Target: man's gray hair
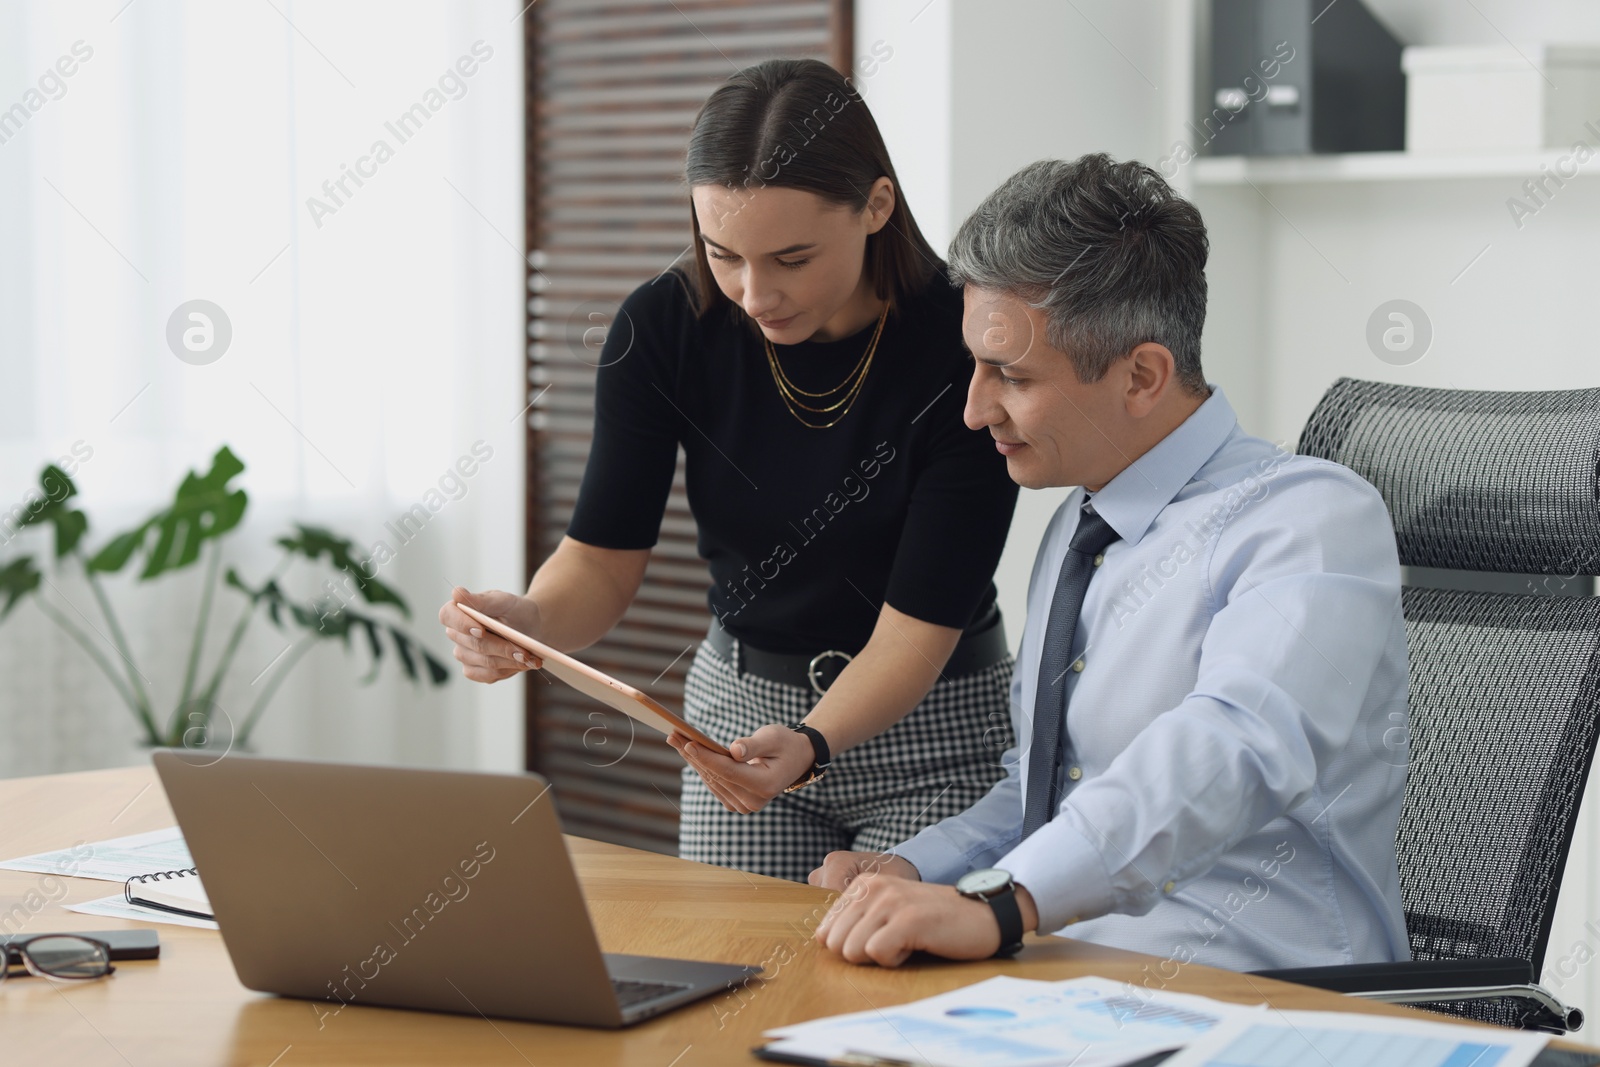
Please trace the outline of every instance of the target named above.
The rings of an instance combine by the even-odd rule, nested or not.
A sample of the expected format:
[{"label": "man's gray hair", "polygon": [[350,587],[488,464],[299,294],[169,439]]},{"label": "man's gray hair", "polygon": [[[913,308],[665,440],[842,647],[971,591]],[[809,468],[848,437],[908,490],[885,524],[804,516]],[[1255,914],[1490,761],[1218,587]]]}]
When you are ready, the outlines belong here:
[{"label": "man's gray hair", "polygon": [[1143,342],[1159,343],[1173,353],[1178,381],[1191,393],[1207,392],[1199,355],[1207,301],[1205,270],[1209,247],[1204,224],[1196,207],[1176,194],[1153,168],[1135,161],[1116,163],[1101,152],[1070,161],[1046,160],[1028,165],[1005,181],[962,223],[950,246],[949,267],[952,283],[1004,292],[1024,300],[1044,312],[1048,344],[1070,355],[1079,378],[1088,384],[1100,380],[1112,364]]}]

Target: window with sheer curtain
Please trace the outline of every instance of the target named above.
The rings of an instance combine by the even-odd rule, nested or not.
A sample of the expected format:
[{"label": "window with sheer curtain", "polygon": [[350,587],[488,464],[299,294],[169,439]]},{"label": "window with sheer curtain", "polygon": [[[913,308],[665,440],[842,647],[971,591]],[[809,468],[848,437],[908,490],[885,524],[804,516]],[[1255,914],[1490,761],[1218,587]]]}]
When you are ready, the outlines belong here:
[{"label": "window with sheer curtain", "polygon": [[[452,586],[522,588],[523,407],[522,3],[309,3],[263,0],[177,4],[111,0],[80,4],[7,4],[0,8],[0,415],[0,513],[25,500],[45,464],[69,455],[92,550],[152,512],[225,443],[245,463],[246,522],[223,542],[223,564],[259,584],[283,555],[274,542],[298,521],[328,526],[383,560],[380,575],[410,603],[409,629],[453,674],[441,687],[406,682],[390,653],[369,685],[365,643],[319,642],[287,677],[253,738],[258,751],[510,768],[520,766],[521,679],[488,687],[462,680],[435,615]],[[15,776],[139,761],[136,722],[86,654],[47,614],[68,618],[120,669],[121,652],[96,595],[71,570],[45,569],[47,582],[0,622],[0,774]],[[172,708],[194,635],[205,565],[144,584],[127,571],[106,581],[105,593],[156,706]],[[262,616],[252,623],[216,703],[225,710],[246,708],[283,667],[290,641]],[[241,595],[219,590],[200,662],[211,664],[244,604]],[[20,554],[51,555],[46,530],[0,530],[0,567]],[[309,598],[335,572],[299,559],[283,574],[284,585]],[[203,359],[186,344],[209,342]]]}]

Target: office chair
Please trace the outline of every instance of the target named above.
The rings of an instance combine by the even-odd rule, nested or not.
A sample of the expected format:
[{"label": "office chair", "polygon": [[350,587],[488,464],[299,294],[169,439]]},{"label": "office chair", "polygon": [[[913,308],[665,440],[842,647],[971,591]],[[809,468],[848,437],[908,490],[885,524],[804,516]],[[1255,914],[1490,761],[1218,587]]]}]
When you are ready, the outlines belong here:
[{"label": "office chair", "polygon": [[[1482,1021],[1561,1033],[1580,1028],[1583,1014],[1538,985],[1559,888],[1595,748],[1600,710],[1600,597],[1535,595],[1541,583],[1600,573],[1600,391],[1488,392],[1430,389],[1340,378],[1320,400],[1301,437],[1297,452],[1347,465],[1378,488],[1390,511],[1408,581],[1402,593],[1410,666],[1408,772],[1397,843],[1400,880],[1413,962],[1257,971],[1265,976],[1394,1003],[1416,1004]],[[1417,567],[1519,591],[1501,592],[1412,586]],[[1376,758],[1406,759],[1407,739],[1399,727],[1367,741]]]}]

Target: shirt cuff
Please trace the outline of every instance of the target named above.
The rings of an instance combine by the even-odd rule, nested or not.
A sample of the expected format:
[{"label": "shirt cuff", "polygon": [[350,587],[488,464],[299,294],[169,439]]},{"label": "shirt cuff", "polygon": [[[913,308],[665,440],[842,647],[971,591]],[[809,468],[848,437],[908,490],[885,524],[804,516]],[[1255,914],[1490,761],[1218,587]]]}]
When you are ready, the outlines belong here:
[{"label": "shirt cuff", "polygon": [[1037,933],[1057,933],[1070,924],[1112,912],[1117,904],[1113,884],[1102,854],[1072,822],[1069,809],[1038,830],[995,864],[1011,874],[1015,883],[1027,889],[1035,902],[1039,918]]},{"label": "shirt cuff", "polygon": [[915,837],[893,848],[890,852],[910,862],[917,870],[923,882],[945,884],[952,884],[969,870],[970,864],[963,850],[958,847],[935,824],[925,828]]}]

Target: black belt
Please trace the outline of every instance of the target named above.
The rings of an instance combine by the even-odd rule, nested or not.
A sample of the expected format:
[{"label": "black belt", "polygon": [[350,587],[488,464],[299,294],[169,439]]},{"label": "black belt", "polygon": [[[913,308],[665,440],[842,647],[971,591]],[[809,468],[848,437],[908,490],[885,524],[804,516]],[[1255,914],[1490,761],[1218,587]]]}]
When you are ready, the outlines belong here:
[{"label": "black belt", "polygon": [[[755,648],[733,636],[714,618],[709,628],[706,640],[713,651],[738,666],[739,670],[781,684],[812,689],[820,695],[825,692],[853,657],[852,653],[830,649],[811,655],[803,653],[776,653]],[[1002,617],[996,609],[991,620],[981,631],[964,633],[942,670],[942,675],[947,678],[964,676],[990,667],[1004,659],[1009,653]],[[738,648],[737,661],[733,655],[736,644]]]}]

